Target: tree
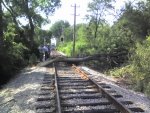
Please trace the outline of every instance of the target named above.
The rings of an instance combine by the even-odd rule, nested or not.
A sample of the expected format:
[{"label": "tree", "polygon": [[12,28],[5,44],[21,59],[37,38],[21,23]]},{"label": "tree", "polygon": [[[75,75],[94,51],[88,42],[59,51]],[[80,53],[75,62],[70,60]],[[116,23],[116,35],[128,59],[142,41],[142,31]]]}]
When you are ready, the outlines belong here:
[{"label": "tree", "polygon": [[3,15],[2,4],[2,0],[0,0],[0,50],[3,44]]},{"label": "tree", "polygon": [[36,36],[37,38],[35,40],[39,45],[44,44],[44,40],[45,42],[46,43],[50,43],[50,40],[52,36],[52,32],[49,30],[44,30],[37,28],[36,27],[35,34],[36,32]]},{"label": "tree", "polygon": [[11,14],[13,18],[15,25],[17,22],[16,23],[17,19],[16,21],[17,18],[21,18],[23,17],[27,19],[28,19],[29,23],[28,24],[28,35],[30,38],[29,37],[30,46],[32,47],[34,42],[34,38],[33,40],[34,34],[35,26],[37,26],[41,27],[41,24],[46,20],[37,12],[39,12],[43,13],[42,12],[46,15],[51,14],[55,11],[55,8],[60,6],[60,0],[30,0],[5,0],[5,2],[3,2],[3,3],[6,8]]},{"label": "tree", "polygon": [[70,27],[65,28],[64,33],[64,40],[67,41],[72,41],[73,37],[73,30],[71,29],[73,29],[70,25]]},{"label": "tree", "polygon": [[90,25],[93,26],[94,32],[94,38],[97,38],[97,34],[99,26],[100,25],[104,23],[105,21],[105,17],[107,13],[108,15],[108,11],[112,10],[113,8],[112,4],[111,4],[113,0],[93,0],[92,2],[88,4],[88,5],[89,10],[87,11],[91,13],[87,15],[87,17],[90,21]]},{"label": "tree", "polygon": [[69,22],[61,20],[56,22],[55,22],[50,29],[52,33],[52,35],[56,37],[56,38],[60,38],[65,29],[66,28],[70,26]]},{"label": "tree", "polygon": [[140,41],[145,40],[146,36],[149,34],[150,24],[149,26],[150,20],[149,21],[150,15],[150,13],[149,15],[150,9],[150,3],[148,2],[141,2],[143,1],[139,2],[133,5],[131,2],[126,3],[125,6],[124,10],[121,11],[123,11],[122,14],[118,20],[119,21],[115,24],[120,23],[121,23],[122,20],[122,24],[120,24],[122,30],[130,30],[134,35],[130,38],[135,41],[139,40]]}]

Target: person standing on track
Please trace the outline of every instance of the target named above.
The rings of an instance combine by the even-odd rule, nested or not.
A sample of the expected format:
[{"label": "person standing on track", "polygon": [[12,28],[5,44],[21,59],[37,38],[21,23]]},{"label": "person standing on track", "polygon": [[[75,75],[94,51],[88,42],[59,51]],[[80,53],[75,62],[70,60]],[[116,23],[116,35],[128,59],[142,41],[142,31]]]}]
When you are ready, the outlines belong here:
[{"label": "person standing on track", "polygon": [[40,61],[45,61],[48,57],[49,59],[49,53],[48,55],[49,50],[48,52],[48,47],[44,45],[45,46],[41,45],[37,48],[39,49],[40,57]]}]

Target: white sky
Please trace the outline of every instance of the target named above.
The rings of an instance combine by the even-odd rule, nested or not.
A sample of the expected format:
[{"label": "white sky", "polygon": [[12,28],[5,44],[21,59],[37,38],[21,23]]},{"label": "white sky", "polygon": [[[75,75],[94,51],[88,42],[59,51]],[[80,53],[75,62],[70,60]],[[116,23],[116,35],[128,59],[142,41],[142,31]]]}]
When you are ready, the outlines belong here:
[{"label": "white sky", "polygon": [[[72,7],[75,3],[77,6],[76,15],[79,15],[76,18],[76,24],[82,23],[86,23],[85,16],[87,13],[88,7],[88,3],[93,1],[91,0],[61,0],[61,2],[62,6],[60,8],[56,9],[56,10],[53,15],[48,17],[48,21],[49,20],[52,22],[49,24],[41,26],[43,27],[41,28],[46,30],[50,29],[51,25],[55,23],[57,21],[62,20],[67,21],[71,24],[69,25],[73,25],[74,19],[74,7]],[[113,4],[115,7],[115,11],[116,13],[120,8],[124,6],[125,2],[126,2],[130,1],[135,3],[139,1],[147,1],[145,0],[115,0],[116,2],[117,3]],[[110,24],[112,25],[115,18],[113,16],[107,15],[107,17],[106,18],[109,23]],[[26,25],[28,22],[29,21],[24,18],[20,18],[22,19],[17,19],[19,20],[21,24]],[[45,17],[43,13],[42,15]]]},{"label": "white sky", "polygon": [[[46,25],[41,28],[44,29],[49,29],[51,25],[55,23],[55,22],[60,20],[64,20],[68,21],[72,26],[73,24],[74,18],[73,13],[74,15],[74,8],[72,6],[76,3],[77,6],[78,6],[76,12],[77,15],[80,15],[76,17],[76,21],[77,25],[79,23],[84,23],[87,21],[84,19],[87,12],[88,7],[87,9],[87,7],[89,2],[93,1],[91,0],[61,0],[62,5],[58,10],[57,8],[53,16],[50,16],[48,17],[51,22],[51,24]],[[130,1],[128,0],[116,0],[116,3],[114,5],[116,10],[123,6],[125,1]],[[111,24],[113,20],[113,17],[108,16],[107,19],[108,17],[108,22],[109,20]]]},{"label": "white sky", "polygon": [[[77,15],[79,15],[76,18],[76,24],[82,23],[86,23],[85,16],[87,13],[88,7],[88,3],[93,1],[91,0],[61,0],[61,4],[62,4],[60,8],[56,9],[56,10],[53,15],[48,17],[48,21],[49,20],[52,22],[49,24],[41,26],[43,27],[41,28],[46,30],[50,29],[51,25],[53,24],[57,21],[62,20],[67,21],[71,24],[69,25],[73,25],[74,21],[74,7],[71,7],[75,4],[77,5],[76,14]],[[116,11],[120,9],[120,8],[124,6],[125,2],[131,1],[135,3],[135,2],[142,1],[147,1],[145,0],[115,0],[116,2],[117,3],[113,4],[115,6],[115,10],[114,15]],[[116,19],[112,16],[108,15],[107,16],[106,18],[109,23],[110,24],[112,25],[114,20]],[[20,24],[26,25],[28,22],[29,21],[23,18],[22,18],[18,20],[22,23]],[[42,15],[45,17],[43,13]]]}]

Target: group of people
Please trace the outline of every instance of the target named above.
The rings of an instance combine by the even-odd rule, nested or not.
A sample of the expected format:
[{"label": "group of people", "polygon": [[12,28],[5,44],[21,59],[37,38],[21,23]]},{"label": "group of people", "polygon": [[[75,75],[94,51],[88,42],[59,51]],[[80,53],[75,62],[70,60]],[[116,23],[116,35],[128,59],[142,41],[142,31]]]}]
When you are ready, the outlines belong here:
[{"label": "group of people", "polygon": [[40,55],[40,61],[44,61],[48,59],[50,57],[50,53],[51,51],[50,46],[46,45],[42,45],[38,47]]}]

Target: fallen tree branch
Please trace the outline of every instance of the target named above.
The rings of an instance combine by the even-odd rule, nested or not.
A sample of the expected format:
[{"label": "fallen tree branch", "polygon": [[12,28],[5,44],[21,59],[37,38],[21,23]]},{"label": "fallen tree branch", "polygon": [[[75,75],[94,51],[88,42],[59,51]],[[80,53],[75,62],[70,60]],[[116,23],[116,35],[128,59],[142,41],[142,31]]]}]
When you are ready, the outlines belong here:
[{"label": "fallen tree branch", "polygon": [[51,60],[48,60],[37,65],[40,66],[47,66],[53,63],[58,62],[62,62],[73,63],[77,63],[84,62],[92,60],[99,60],[97,61],[104,60],[108,60],[108,58],[111,59],[111,58],[115,58],[119,56],[123,56],[127,53],[121,53],[117,54],[97,54],[93,55],[80,58],[76,57],[72,58],[74,57],[68,57],[60,56],[55,58]]}]

